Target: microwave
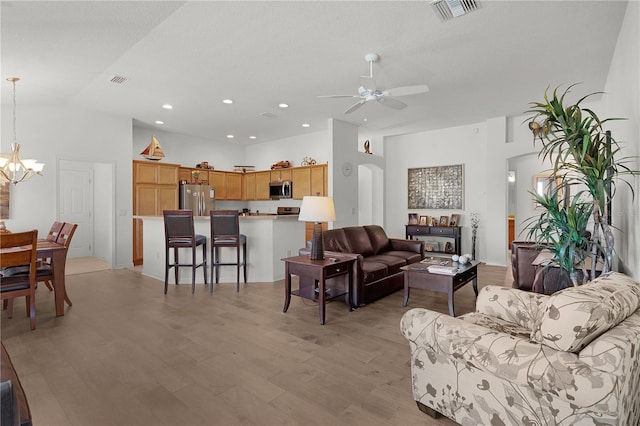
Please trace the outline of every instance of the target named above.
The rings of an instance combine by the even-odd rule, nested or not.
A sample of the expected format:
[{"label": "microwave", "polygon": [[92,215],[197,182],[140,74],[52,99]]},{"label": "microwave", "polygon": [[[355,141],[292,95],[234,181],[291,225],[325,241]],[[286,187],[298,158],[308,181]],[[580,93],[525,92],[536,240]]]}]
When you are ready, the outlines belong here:
[{"label": "microwave", "polygon": [[281,182],[271,182],[269,185],[269,194],[271,199],[279,199],[292,198],[292,182],[288,181],[283,181]]}]

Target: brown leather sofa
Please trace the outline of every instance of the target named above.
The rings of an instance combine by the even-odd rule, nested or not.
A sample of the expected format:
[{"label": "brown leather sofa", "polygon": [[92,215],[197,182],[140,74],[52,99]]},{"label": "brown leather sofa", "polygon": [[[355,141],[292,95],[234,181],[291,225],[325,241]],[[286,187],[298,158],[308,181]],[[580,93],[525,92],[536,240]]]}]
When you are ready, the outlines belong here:
[{"label": "brown leather sofa", "polygon": [[536,269],[532,264],[543,248],[531,241],[513,241],[511,247],[511,257],[513,280],[512,288],[528,291],[532,291],[536,273]]},{"label": "brown leather sofa", "polygon": [[[424,258],[424,241],[389,238],[382,227],[375,225],[366,225],[333,229],[323,232],[323,242],[326,256],[331,256],[332,253],[353,254],[357,259],[354,264],[352,304],[356,307],[364,305],[403,288],[404,284],[403,271],[399,269],[405,265],[419,261]],[[308,253],[308,250],[301,250],[301,254]]]},{"label": "brown leather sofa", "polygon": [[545,247],[545,244],[537,244],[531,241],[513,241],[511,248],[511,253],[513,280],[512,288],[548,295],[552,294],[571,285],[571,283],[567,276],[563,275],[558,268],[545,268],[533,266],[533,262]]}]

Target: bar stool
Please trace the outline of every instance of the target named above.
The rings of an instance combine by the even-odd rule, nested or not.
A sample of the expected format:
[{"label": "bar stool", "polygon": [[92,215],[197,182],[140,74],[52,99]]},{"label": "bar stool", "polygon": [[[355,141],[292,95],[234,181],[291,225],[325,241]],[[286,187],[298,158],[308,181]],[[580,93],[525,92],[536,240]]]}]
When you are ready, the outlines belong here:
[{"label": "bar stool", "polygon": [[[238,211],[234,210],[210,210],[211,230],[211,249],[213,261],[211,269],[210,286],[210,292],[213,292],[213,275],[215,269],[215,283],[219,282],[219,267],[235,265],[237,269],[237,279],[236,284],[238,293],[239,289],[240,266],[243,266],[243,273],[245,285],[247,282],[247,267],[246,258],[247,254],[246,243],[246,236],[240,233]],[[222,247],[236,247],[236,262],[220,262],[219,249]],[[240,246],[242,246],[242,263],[240,257]]]},{"label": "bar stool", "polygon": [[[194,222],[192,210],[164,210],[165,245],[166,249],[165,256],[165,271],[164,294],[167,294],[168,284],[168,276],[170,268],[174,268],[175,276],[175,284],[178,285],[179,267],[192,267],[192,295],[195,291],[195,276],[197,267],[203,267],[203,272],[205,284],[207,284],[206,263],[207,263],[206,246],[206,236],[195,234],[194,229]],[[178,254],[180,248],[191,248],[192,260],[190,264],[180,264]],[[203,248],[203,261],[196,265],[196,250],[201,244]],[[174,255],[173,263],[170,263],[170,257],[169,252],[173,247]]]}]

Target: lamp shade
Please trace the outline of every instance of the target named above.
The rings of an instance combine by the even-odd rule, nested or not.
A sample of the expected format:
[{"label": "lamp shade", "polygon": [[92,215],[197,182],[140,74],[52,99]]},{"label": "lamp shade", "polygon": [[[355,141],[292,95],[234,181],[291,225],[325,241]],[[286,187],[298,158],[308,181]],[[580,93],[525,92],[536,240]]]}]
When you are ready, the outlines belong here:
[{"label": "lamp shade", "polygon": [[299,221],[312,222],[328,222],[336,220],[334,204],[332,197],[310,196],[304,196],[302,202],[298,219]]}]

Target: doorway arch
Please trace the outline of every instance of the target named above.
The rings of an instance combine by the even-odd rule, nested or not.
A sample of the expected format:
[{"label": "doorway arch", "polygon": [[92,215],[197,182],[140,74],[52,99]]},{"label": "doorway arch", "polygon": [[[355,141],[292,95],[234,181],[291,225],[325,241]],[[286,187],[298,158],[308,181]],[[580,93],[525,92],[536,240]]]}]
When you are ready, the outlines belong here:
[{"label": "doorway arch", "polygon": [[358,164],[358,224],[363,225],[376,224],[384,227],[384,171],[380,166],[370,163]]}]

